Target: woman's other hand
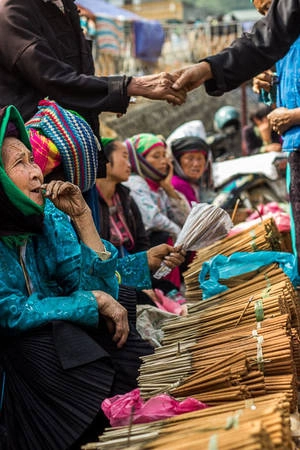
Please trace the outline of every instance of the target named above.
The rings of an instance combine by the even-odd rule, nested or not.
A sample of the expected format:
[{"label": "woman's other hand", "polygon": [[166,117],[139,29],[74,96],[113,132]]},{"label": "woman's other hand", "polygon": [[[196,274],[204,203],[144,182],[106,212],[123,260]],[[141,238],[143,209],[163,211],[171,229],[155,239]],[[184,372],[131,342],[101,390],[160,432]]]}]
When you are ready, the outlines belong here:
[{"label": "woman's other hand", "polygon": [[127,310],[110,295],[102,291],[92,291],[97,301],[99,313],[103,316],[106,322],[109,331],[113,336],[113,340],[116,344],[119,349],[124,345],[127,340],[129,332],[128,315]]},{"label": "woman's other hand", "polygon": [[252,81],[252,89],[256,94],[260,94],[261,90],[265,90],[266,92],[270,92],[271,89],[273,84],[274,76],[274,72],[271,70],[267,70],[263,72],[254,77]]},{"label": "woman's other hand", "polygon": [[159,267],[162,262],[172,269],[178,266],[184,262],[186,253],[182,248],[182,246],[178,247],[173,247],[167,244],[160,244],[160,245],[153,247],[147,251],[148,260],[148,264],[151,271],[154,271],[159,268]]},{"label": "woman's other hand", "polygon": [[286,131],[293,126],[300,124],[300,108],[288,109],[284,107],[278,107],[271,112],[267,116],[272,128],[279,134],[283,134]]}]

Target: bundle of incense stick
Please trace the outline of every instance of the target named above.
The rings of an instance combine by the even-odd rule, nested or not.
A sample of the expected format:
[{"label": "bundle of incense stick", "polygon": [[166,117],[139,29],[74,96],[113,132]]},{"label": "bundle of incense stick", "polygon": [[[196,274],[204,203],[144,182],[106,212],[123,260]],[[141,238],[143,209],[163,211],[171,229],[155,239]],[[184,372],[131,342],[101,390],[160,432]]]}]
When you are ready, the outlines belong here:
[{"label": "bundle of incense stick", "polygon": [[184,317],[176,317],[169,320],[164,323],[163,328],[164,335],[163,344],[167,344],[181,342],[188,340],[192,340],[225,329],[234,328],[239,324],[260,322],[264,319],[280,315],[286,313],[290,315],[292,327],[299,330],[299,319],[297,307],[295,303],[296,299],[295,292],[289,279],[282,270],[273,265],[270,266],[247,282],[235,287],[207,300],[199,302],[189,310],[189,314]]},{"label": "bundle of incense stick", "polygon": [[[265,396],[249,401],[239,401],[224,405],[184,414],[161,421],[111,429],[107,429],[97,442],[88,444],[82,447],[83,450],[118,449],[143,450],[150,449],[162,450],[166,449],[191,449],[214,448],[230,450],[243,448],[258,449],[287,450],[292,449],[292,439],[289,421],[289,414],[290,406],[287,396],[283,394]],[[258,429],[263,429],[264,433],[253,433],[257,436],[256,446],[252,447],[253,425],[257,420],[259,424]],[[209,447],[213,442],[218,445]]]},{"label": "bundle of incense stick", "polygon": [[197,251],[196,255],[190,265],[188,269],[183,275],[186,289],[185,294],[186,297],[189,302],[197,301],[202,298],[201,290],[199,288],[199,284],[198,277],[204,262],[219,254],[222,254],[228,256],[236,252],[242,252],[265,251],[269,250],[284,251],[280,238],[280,234],[273,219],[270,218],[263,221],[263,222],[235,235],[222,239],[211,245]]},{"label": "bundle of incense stick", "polygon": [[[255,329],[251,326],[245,325],[232,330],[212,334],[185,348],[183,352],[183,359],[181,364],[181,354],[175,345],[158,348],[154,354],[144,357],[140,371],[139,384],[143,397],[150,397],[160,392],[168,392],[177,398],[184,397],[194,397],[210,405],[228,401],[235,395],[238,399],[249,394],[253,397],[267,393],[284,391],[289,393],[293,409],[297,402],[297,369],[293,360],[293,349],[292,349],[288,316],[286,315],[264,321],[259,329]],[[225,386],[235,386],[237,389],[226,390]],[[239,390],[237,386],[246,386],[246,390]]]}]

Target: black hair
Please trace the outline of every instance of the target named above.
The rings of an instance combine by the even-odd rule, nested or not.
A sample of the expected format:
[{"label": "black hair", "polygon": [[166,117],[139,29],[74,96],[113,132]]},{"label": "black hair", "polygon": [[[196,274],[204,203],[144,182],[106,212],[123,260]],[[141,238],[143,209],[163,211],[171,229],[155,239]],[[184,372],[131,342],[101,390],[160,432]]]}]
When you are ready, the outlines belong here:
[{"label": "black hair", "polygon": [[112,154],[116,149],[116,144],[118,141],[119,140],[115,139],[103,146],[103,151],[108,161],[112,164],[112,160],[111,156]]}]

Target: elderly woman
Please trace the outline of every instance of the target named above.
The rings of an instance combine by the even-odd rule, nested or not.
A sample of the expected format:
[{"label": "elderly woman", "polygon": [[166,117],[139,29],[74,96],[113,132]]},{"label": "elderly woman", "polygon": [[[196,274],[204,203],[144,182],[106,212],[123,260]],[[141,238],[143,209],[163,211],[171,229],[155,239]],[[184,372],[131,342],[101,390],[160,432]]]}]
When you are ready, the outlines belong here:
[{"label": "elderly woman", "polygon": [[1,405],[1,426],[6,428],[8,450],[51,450],[78,449],[81,443],[96,439],[105,424],[100,407],[103,399],[114,394],[127,392],[136,386],[136,379],[140,363],[139,357],[153,351],[140,337],[132,324],[128,322],[126,309],[116,301],[118,290],[118,277],[125,284],[146,288],[150,287],[150,272],[159,266],[164,255],[149,251],[118,259],[116,249],[108,242],[101,240],[93,222],[91,212],[78,187],[69,182],[53,181],[44,185],[42,171],[33,159],[27,133],[18,111],[11,105],[0,111],[0,195],[1,201],[0,248],[0,327],[2,336],[0,354],[2,374]]},{"label": "elderly woman", "polygon": [[194,202],[200,202],[200,180],[204,173],[207,167],[209,151],[208,145],[206,143],[202,138],[194,136],[186,136],[171,141],[170,146],[173,155],[174,175],[172,178],[172,184],[176,190],[184,194],[190,205]]}]

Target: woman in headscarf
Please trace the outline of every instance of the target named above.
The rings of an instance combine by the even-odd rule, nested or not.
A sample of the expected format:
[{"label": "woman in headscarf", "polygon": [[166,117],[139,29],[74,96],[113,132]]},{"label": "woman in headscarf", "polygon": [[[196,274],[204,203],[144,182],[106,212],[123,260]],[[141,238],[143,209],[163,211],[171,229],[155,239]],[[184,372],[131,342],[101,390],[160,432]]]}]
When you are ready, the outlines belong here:
[{"label": "woman in headscarf", "polygon": [[[132,173],[125,185],[130,188],[131,194],[139,208],[147,232],[149,236],[151,245],[166,242],[172,245],[176,239],[190,211],[190,208],[184,196],[179,192],[175,190],[171,183],[171,179],[173,174],[172,164],[167,155],[167,146],[164,139],[156,135],[149,133],[142,133],[133,136],[125,141],[128,150]],[[167,278],[180,288],[180,276],[179,269],[175,268]]]},{"label": "woman in headscarf", "polygon": [[171,179],[173,174],[172,164],[167,155],[167,146],[165,140],[158,136],[150,133],[142,133],[125,140],[125,143],[128,149],[131,166],[132,174],[129,179],[125,184],[131,189],[131,194],[136,202],[142,214],[143,221],[150,238],[152,244],[156,243],[157,238],[161,242],[166,242],[170,237],[175,240],[190,210],[189,206],[182,194],[175,190],[171,183]]},{"label": "woman in headscarf", "polygon": [[190,205],[194,202],[198,202],[201,200],[200,195],[200,180],[204,173],[208,165],[209,148],[206,142],[202,138],[194,136],[186,136],[171,141],[170,146],[173,157],[174,170],[174,174],[171,181],[174,188],[185,196]]},{"label": "woman in headscarf", "polygon": [[126,309],[116,301],[118,291],[118,270],[123,283],[144,288],[150,287],[150,269],[155,271],[164,256],[141,252],[130,258],[117,259],[117,250],[108,242],[101,240],[93,222],[91,212],[83,198],[79,187],[65,181],[53,181],[43,185],[43,174],[33,159],[27,133],[20,115],[13,105],[0,111],[0,206],[1,212],[0,237],[0,329],[2,336],[0,349],[1,381],[1,425],[6,428],[8,450],[78,450],[82,444],[95,439],[106,424],[101,411],[101,401],[106,397],[127,392],[136,387],[141,355],[152,353],[152,348],[140,338],[133,325],[128,322]]}]

